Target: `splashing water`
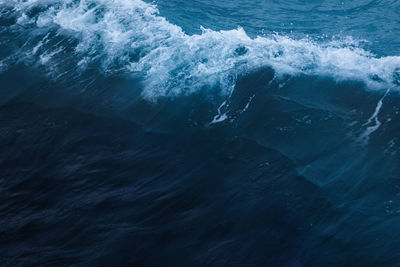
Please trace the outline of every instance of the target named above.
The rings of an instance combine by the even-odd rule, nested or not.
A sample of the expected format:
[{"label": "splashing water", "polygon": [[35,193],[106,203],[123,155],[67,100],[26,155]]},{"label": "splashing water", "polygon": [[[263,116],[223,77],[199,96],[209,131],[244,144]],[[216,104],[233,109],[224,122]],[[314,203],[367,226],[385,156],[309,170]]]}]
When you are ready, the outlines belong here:
[{"label": "splashing water", "polygon": [[[357,42],[349,38],[343,40],[318,43],[310,39],[297,40],[277,34],[250,38],[242,28],[226,31],[216,31],[202,28],[202,34],[188,35],[179,27],[170,23],[164,18],[160,16],[156,6],[137,0],[117,0],[112,2],[103,0],[61,1],[54,1],[1,2],[3,8],[11,6],[17,19],[15,24],[9,27],[12,31],[29,32],[25,45],[1,62],[10,65],[16,57],[21,61],[32,62],[32,59],[39,58],[36,63],[47,67],[54,77],[59,77],[61,73],[81,72],[91,68],[99,69],[104,73],[124,72],[142,78],[144,86],[143,96],[152,99],[162,96],[172,96],[182,94],[189,94],[205,88],[220,87],[223,94],[228,94],[232,91],[238,76],[262,67],[272,67],[278,76],[287,74],[294,75],[300,74],[329,76],[337,80],[346,80],[351,79],[365,82],[371,88],[384,88],[396,82],[395,75],[400,63],[400,56],[377,57],[357,46]],[[71,57],[74,64],[69,63],[67,70],[65,66],[65,57]]]}]

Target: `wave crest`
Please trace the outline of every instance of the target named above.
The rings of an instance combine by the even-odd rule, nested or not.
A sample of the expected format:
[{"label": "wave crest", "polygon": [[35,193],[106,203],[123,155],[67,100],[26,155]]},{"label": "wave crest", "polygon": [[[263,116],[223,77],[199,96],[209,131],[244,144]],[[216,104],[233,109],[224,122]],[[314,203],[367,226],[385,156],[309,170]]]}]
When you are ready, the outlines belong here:
[{"label": "wave crest", "polygon": [[[187,35],[180,27],[170,23],[160,15],[156,6],[139,0],[120,0],[42,1],[33,0],[25,2],[14,1],[10,4],[18,18],[10,30],[26,32],[27,45],[15,52],[18,57],[35,58],[38,65],[46,66],[59,76],[59,72],[81,72],[95,67],[106,73],[125,72],[142,77],[144,86],[143,95],[149,99],[164,96],[172,96],[191,93],[208,87],[219,87],[223,93],[228,94],[233,90],[237,76],[267,66],[273,68],[278,76],[303,74],[328,76],[338,80],[358,80],[364,82],[371,88],[379,88],[398,85],[399,81],[400,56],[378,57],[358,46],[356,42],[350,39],[322,43],[307,39],[297,40],[277,34],[250,38],[242,28],[226,31],[215,31],[203,28],[201,34]],[[11,56],[6,60],[2,60],[1,66],[10,61]],[[4,7],[7,3],[0,3]]]}]

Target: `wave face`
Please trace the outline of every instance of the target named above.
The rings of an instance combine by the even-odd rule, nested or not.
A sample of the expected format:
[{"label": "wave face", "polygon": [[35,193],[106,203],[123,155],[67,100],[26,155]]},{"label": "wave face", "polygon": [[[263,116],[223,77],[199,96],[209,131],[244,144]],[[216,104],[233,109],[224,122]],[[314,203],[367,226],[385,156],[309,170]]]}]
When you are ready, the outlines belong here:
[{"label": "wave face", "polygon": [[297,40],[283,35],[275,34],[250,38],[242,28],[234,30],[218,31],[202,28],[202,33],[190,35],[184,33],[182,28],[172,24],[160,16],[156,6],[139,0],[97,1],[84,1],[48,1],[6,2],[2,4],[4,9],[16,21],[5,30],[26,34],[23,46],[1,61],[3,68],[17,60],[44,65],[56,77],[64,74],[75,75],[76,70],[81,72],[90,68],[101,68],[104,73],[125,72],[143,77],[145,89],[143,95],[148,98],[188,94],[202,89],[219,87],[224,94],[230,94],[239,75],[257,70],[263,67],[272,67],[278,76],[304,74],[309,75],[328,76],[338,80],[357,80],[365,82],[369,87],[380,87],[395,86],[399,83],[400,69],[400,56],[377,57],[371,53],[359,47],[357,42],[348,37],[341,40],[318,42],[306,38]]},{"label": "wave face", "polygon": [[309,0],[305,1],[225,0],[162,0],[152,3],[136,0],[0,0],[0,226],[0,264],[5,266],[34,265],[142,265],[324,266],[349,265],[396,266],[400,259],[398,226],[400,222],[400,91],[400,3],[396,1],[371,0],[341,1]]}]

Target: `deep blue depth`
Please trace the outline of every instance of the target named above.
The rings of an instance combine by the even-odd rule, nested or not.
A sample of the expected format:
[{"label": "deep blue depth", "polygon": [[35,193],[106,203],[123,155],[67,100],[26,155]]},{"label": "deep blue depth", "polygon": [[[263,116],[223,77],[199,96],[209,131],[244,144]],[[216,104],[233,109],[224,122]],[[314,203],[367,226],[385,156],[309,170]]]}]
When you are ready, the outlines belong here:
[{"label": "deep blue depth", "polygon": [[140,0],[100,0],[19,2],[0,0],[0,266],[396,266],[400,261],[400,45],[400,2],[375,0],[341,1],[309,0],[261,1],[161,0],[151,4]]}]

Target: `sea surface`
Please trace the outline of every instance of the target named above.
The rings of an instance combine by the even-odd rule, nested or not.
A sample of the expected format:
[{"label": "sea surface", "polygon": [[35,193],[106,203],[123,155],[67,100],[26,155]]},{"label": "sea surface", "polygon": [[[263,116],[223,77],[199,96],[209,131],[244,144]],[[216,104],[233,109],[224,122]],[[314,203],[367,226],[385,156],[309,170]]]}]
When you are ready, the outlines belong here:
[{"label": "sea surface", "polygon": [[0,266],[398,266],[400,259],[400,2],[396,0],[159,0],[155,2],[136,0],[0,0]]}]

